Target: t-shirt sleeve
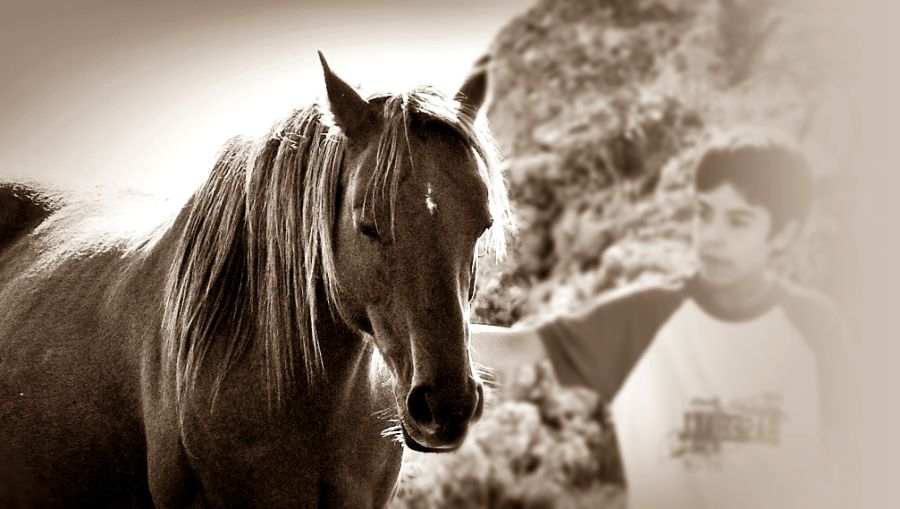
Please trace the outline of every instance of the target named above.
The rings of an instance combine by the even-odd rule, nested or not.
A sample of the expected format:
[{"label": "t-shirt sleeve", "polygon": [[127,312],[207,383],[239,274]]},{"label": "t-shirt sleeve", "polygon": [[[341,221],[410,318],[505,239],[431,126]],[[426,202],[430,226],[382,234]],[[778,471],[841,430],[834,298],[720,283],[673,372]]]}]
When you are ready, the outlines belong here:
[{"label": "t-shirt sleeve", "polygon": [[854,434],[860,411],[859,404],[860,394],[858,366],[858,352],[856,346],[851,342],[840,314],[835,305],[825,298],[811,293],[797,293],[789,299],[786,307],[789,317],[801,333],[814,353],[816,358],[822,405],[822,417],[827,430],[833,433],[849,433]]},{"label": "t-shirt sleeve", "polygon": [[606,400],[611,400],[624,382],[633,367],[652,340],[657,331],[683,299],[683,291],[678,288],[651,287],[614,293],[577,312],[560,315],[540,325],[537,330],[560,382],[565,385],[578,385],[587,387],[597,392]]},{"label": "t-shirt sleeve", "polygon": [[826,460],[833,477],[832,481],[841,486],[841,507],[858,507],[860,491],[860,440],[861,390],[857,347],[847,335],[846,328],[836,307],[829,301],[819,296],[806,295],[792,298],[786,309],[796,327],[800,330],[816,357],[821,405],[820,410],[824,427],[827,450]]}]

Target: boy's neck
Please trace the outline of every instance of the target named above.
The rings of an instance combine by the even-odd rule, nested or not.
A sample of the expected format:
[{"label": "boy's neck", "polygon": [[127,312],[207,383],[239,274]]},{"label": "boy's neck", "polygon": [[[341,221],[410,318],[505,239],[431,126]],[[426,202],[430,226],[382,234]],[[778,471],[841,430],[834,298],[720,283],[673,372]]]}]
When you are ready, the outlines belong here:
[{"label": "boy's neck", "polygon": [[715,308],[729,313],[727,314],[743,315],[754,310],[764,308],[766,303],[772,298],[773,280],[767,272],[763,271],[744,278],[730,285],[722,286],[708,284],[702,277],[698,278],[702,290],[706,297]]}]

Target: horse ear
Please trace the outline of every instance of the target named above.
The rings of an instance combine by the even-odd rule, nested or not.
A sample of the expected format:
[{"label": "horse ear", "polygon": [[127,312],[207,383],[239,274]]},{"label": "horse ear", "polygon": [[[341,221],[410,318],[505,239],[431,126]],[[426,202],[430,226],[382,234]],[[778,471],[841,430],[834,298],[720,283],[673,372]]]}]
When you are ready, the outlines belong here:
[{"label": "horse ear", "polygon": [[323,70],[330,110],[336,123],[348,138],[352,139],[364,136],[374,126],[377,119],[376,113],[368,102],[364,99],[349,85],[334,73],[331,70],[323,54],[320,50],[318,53]]},{"label": "horse ear", "polygon": [[487,64],[490,59],[489,55],[484,55],[475,63],[474,70],[470,73],[461,87],[454,97],[460,104],[460,109],[475,118],[484,101],[487,94]]}]

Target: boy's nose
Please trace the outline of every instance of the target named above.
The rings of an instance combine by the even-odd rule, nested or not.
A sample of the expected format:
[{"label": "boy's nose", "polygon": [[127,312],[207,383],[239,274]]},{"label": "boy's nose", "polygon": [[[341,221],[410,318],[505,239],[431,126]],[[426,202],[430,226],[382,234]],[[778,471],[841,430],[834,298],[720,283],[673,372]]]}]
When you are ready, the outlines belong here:
[{"label": "boy's nose", "polygon": [[721,242],[721,235],[712,228],[708,227],[699,229],[698,233],[697,244],[701,251],[704,251],[718,246]]}]

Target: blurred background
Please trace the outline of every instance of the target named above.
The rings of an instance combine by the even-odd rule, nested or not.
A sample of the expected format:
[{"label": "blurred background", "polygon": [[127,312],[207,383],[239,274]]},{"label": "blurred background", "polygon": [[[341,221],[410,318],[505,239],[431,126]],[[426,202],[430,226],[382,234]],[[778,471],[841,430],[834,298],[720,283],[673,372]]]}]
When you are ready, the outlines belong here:
[{"label": "blurred background", "polygon": [[[504,325],[537,320],[562,310],[573,310],[609,290],[625,285],[645,283],[690,271],[691,171],[701,146],[711,135],[738,125],[759,125],[783,131],[800,142],[815,174],[817,204],[802,239],[776,266],[781,275],[837,299],[852,331],[856,330],[860,289],[858,245],[845,241],[853,228],[860,148],[860,112],[853,95],[859,35],[848,21],[846,6],[836,2],[796,0],[595,1],[543,0],[509,21],[490,43],[488,71],[492,99],[486,116],[503,153],[519,231],[510,256],[500,263],[482,262],[474,321]],[[487,413],[461,451],[448,457],[418,457],[424,467],[408,469],[398,506],[426,506],[433,503],[462,507],[621,507],[622,472],[604,404],[589,392],[557,386],[547,366],[527,367]]]},{"label": "blurred background", "polygon": [[[292,108],[324,96],[316,50],[322,50],[340,76],[367,92],[396,91],[426,82],[452,94],[477,60],[486,53],[490,92],[486,118],[500,146],[519,232],[505,261],[482,260],[474,316],[481,323],[509,325],[579,306],[608,290],[689,271],[690,167],[707,136],[738,124],[761,124],[786,131],[801,142],[817,178],[817,206],[800,243],[777,264],[782,275],[830,295],[843,310],[850,330],[872,367],[867,373],[867,451],[878,457],[866,465],[870,507],[885,507],[898,448],[889,445],[897,423],[892,389],[897,333],[876,318],[892,311],[896,286],[888,282],[896,237],[891,179],[884,157],[892,154],[893,110],[871,96],[893,95],[893,82],[869,71],[891,71],[889,16],[883,11],[831,0],[568,0],[313,1],[37,0],[3,3],[0,36],[0,179],[52,180],[66,186],[110,186],[185,197],[204,179],[222,142],[238,133],[260,134]],[[408,455],[394,507],[622,507],[623,478],[604,404],[588,391],[559,387],[545,365],[525,367],[503,395],[493,394],[484,417],[459,452],[440,456]]]},{"label": "blurred background", "polygon": [[403,90],[426,82],[449,92],[456,91],[473,62],[485,51],[500,28],[529,4],[528,0],[481,2],[474,0],[438,1],[291,0],[3,0],[0,21],[0,151],[0,176],[18,175],[59,181],[66,185],[109,185],[177,195],[191,192],[204,180],[221,144],[236,134],[262,135],[277,119],[325,94],[317,50],[322,50],[335,70],[348,82],[370,92]]}]

